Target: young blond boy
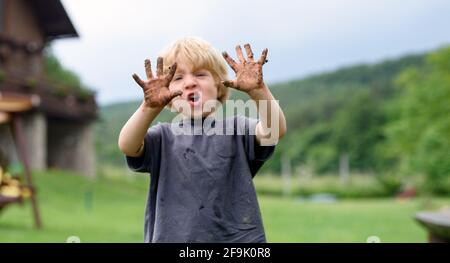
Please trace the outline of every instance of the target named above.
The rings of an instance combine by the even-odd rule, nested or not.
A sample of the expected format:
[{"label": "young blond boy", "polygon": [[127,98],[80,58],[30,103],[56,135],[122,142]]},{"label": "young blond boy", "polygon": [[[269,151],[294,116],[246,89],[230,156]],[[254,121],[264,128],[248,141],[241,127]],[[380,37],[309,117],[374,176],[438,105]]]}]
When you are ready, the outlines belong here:
[{"label": "young blond boy", "polygon": [[[144,92],[144,101],[123,127],[118,140],[119,147],[125,155],[129,168],[138,172],[147,172],[152,174],[145,215],[145,226],[144,230],[145,242],[266,242],[263,225],[252,179],[263,164],[272,154],[276,143],[286,133],[286,122],[282,111],[263,80],[262,67],[266,62],[267,49],[264,50],[260,59],[255,62],[250,46],[245,44],[247,59],[245,59],[240,46],[236,47],[239,62],[234,61],[225,51],[222,56],[208,43],[198,38],[188,37],[179,40],[168,46],[158,58],[156,76],[152,72],[149,59],[144,61],[148,81],[143,81],[135,73],[133,77]],[[215,118],[218,106],[228,98],[228,86],[247,93],[256,104],[260,120],[241,116],[235,116],[222,119]],[[171,123],[159,123],[148,128],[165,106],[180,111],[181,120]],[[227,70],[226,61],[236,74],[236,80],[227,80]],[[185,131],[180,133],[177,129]]]}]

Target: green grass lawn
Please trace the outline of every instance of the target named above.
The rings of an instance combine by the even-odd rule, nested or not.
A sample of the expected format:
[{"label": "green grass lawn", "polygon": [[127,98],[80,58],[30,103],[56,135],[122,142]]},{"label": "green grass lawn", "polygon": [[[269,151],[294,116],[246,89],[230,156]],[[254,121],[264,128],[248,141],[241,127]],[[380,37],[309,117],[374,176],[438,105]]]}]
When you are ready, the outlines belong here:
[{"label": "green grass lawn", "polygon": [[[69,236],[79,236],[82,242],[143,242],[143,218],[149,178],[144,175],[133,178],[100,178],[92,182],[80,176],[65,172],[50,171],[46,173],[36,173],[34,177],[38,187],[38,197],[44,226],[42,230],[34,230],[31,209],[28,202],[22,206],[14,205],[3,210],[0,215],[0,242],[65,242]],[[268,242],[365,242],[368,236],[378,236],[382,242],[426,242],[426,233],[413,219],[414,212],[421,210],[421,200],[401,202],[390,199],[345,200],[334,203],[319,203],[301,202],[294,198],[259,196]],[[434,200],[435,207],[450,204],[450,198]]]}]

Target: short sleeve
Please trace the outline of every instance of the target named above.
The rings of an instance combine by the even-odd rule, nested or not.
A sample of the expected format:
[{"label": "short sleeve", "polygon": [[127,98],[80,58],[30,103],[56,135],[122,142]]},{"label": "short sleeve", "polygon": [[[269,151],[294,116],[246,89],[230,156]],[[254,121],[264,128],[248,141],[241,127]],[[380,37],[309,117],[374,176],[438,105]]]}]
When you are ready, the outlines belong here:
[{"label": "short sleeve", "polygon": [[151,173],[153,169],[153,165],[158,162],[160,157],[161,141],[162,128],[160,124],[158,124],[151,127],[146,134],[144,138],[144,148],[142,156],[138,157],[125,156],[128,167],[133,171],[138,172],[147,172]]},{"label": "short sleeve", "polygon": [[258,122],[258,119],[244,117],[246,116],[236,116],[236,123],[238,130],[243,136],[245,150],[249,161],[253,177],[259,169],[264,163],[267,160],[271,157],[275,149],[275,145],[267,146],[262,146],[257,143],[255,132],[256,126]]}]

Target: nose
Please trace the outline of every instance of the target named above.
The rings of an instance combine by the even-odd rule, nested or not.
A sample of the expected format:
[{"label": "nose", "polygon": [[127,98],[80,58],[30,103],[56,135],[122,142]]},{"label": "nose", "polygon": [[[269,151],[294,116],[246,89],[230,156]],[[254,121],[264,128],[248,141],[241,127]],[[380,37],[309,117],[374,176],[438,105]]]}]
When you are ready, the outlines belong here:
[{"label": "nose", "polygon": [[186,90],[194,88],[197,86],[197,82],[195,78],[191,75],[187,75],[185,78],[183,88],[184,86],[184,90]]}]

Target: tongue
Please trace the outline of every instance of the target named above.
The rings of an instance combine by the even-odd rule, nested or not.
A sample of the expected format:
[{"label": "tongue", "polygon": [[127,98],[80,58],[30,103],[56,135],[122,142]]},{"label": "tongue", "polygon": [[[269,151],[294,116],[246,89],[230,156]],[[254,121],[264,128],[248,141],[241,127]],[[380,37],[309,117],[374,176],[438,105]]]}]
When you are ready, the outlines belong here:
[{"label": "tongue", "polygon": [[189,100],[193,102],[197,102],[200,98],[199,94],[194,93],[196,94],[192,94],[189,96]]}]

